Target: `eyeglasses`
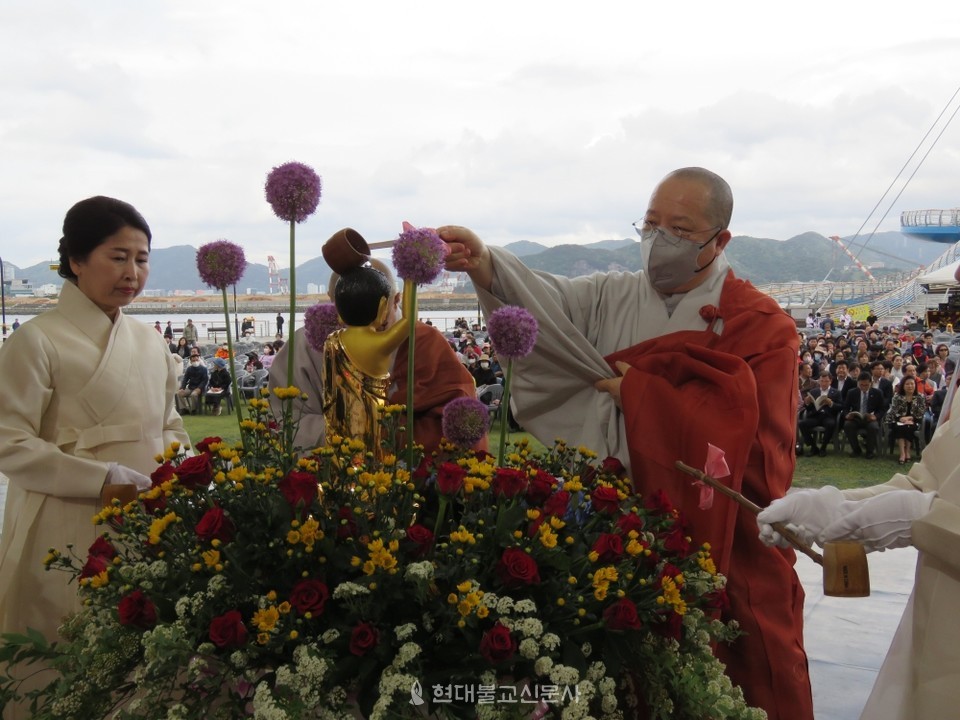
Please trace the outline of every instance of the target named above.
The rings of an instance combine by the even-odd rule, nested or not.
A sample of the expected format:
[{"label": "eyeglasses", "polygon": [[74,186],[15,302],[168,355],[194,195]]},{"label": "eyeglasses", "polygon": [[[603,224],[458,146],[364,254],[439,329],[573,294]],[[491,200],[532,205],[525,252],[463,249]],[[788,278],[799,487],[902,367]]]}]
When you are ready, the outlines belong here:
[{"label": "eyeglasses", "polygon": [[632,224],[635,230],[640,237],[645,240],[649,240],[654,239],[655,235],[659,233],[665,241],[675,246],[681,241],[687,241],[698,242],[691,236],[715,230],[718,232],[700,246],[702,247],[711,242],[722,229],[721,225],[704,229],[691,231],[674,226],[669,231],[645,220],[638,220]]}]

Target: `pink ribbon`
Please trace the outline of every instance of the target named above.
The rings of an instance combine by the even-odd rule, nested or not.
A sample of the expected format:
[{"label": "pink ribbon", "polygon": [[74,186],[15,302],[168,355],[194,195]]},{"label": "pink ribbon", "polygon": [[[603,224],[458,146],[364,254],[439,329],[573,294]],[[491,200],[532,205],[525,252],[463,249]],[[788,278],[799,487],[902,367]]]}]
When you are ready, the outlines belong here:
[{"label": "pink ribbon", "polygon": [[[708,446],[707,456],[704,469],[705,474],[715,479],[718,479],[730,475],[730,471],[725,459],[725,454],[723,450],[709,443]],[[700,487],[699,509],[703,510],[707,510],[712,507],[714,496],[714,489],[699,480],[693,483]]]}]

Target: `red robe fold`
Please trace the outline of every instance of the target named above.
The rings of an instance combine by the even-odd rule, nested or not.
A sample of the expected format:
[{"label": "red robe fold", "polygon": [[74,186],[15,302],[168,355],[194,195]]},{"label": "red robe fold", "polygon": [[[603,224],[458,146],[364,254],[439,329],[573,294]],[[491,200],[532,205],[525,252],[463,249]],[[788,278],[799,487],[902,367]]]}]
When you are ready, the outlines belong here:
[{"label": "red robe fold", "polygon": [[718,647],[718,656],[727,663],[731,680],[743,688],[748,703],[766,709],[770,720],[811,720],[813,712],[802,627],[803,590],[793,569],[794,551],[767,548],[759,540],[755,516],[717,492],[711,510],[698,509],[699,492],[691,477],[673,468],[677,458],[695,467],[704,468],[708,442],[724,450],[731,475],[721,480],[762,507],[785,494],[791,483],[794,465],[798,338],[794,322],[771,299],[729,273],[722,290],[719,309],[709,308],[709,314],[723,319],[722,335],[707,331],[681,331],[646,341],[606,357],[613,369],[619,360],[631,364],[622,381],[621,396],[635,487],[643,496],[662,488],[686,517],[694,544],[709,542],[718,570],[727,576],[730,607],[723,618],[736,620],[745,634],[730,646]]},{"label": "red robe fold", "polygon": [[[414,435],[416,442],[422,444],[427,455],[437,449],[442,435],[442,418],[444,406],[452,400],[463,397],[476,397],[476,385],[470,373],[459,360],[443,334],[434,327],[418,322],[415,329],[414,417]],[[407,404],[407,383],[408,341],[399,346],[393,367],[388,401],[393,404]],[[485,437],[481,442],[476,445],[476,449],[487,449],[487,441]],[[405,440],[401,439],[398,446],[403,447]]]}]

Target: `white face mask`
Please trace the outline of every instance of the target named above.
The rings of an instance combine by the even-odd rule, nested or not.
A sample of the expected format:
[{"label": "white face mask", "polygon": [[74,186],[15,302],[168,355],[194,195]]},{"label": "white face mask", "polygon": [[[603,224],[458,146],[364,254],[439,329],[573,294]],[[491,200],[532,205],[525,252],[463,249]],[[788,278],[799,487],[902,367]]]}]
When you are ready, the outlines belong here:
[{"label": "white face mask", "polygon": [[490,363],[485,361],[480,363],[481,368],[485,368],[483,369],[489,368],[490,364],[488,364]]},{"label": "white face mask", "polygon": [[193,365],[199,365],[199,359],[197,358],[191,358],[190,362],[192,366]]},{"label": "white face mask", "polygon": [[652,285],[661,292],[669,291],[688,283],[716,260],[717,254],[703,267],[698,267],[697,261],[701,251],[719,236],[719,231],[705,243],[700,244],[674,236],[658,226],[646,237],[642,236],[644,267]]}]

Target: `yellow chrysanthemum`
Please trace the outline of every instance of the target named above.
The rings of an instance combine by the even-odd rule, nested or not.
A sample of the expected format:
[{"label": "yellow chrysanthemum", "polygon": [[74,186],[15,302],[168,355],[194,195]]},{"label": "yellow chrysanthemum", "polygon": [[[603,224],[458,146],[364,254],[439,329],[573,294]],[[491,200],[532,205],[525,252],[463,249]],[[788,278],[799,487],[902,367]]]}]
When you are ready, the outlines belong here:
[{"label": "yellow chrysanthemum", "polygon": [[259,630],[267,632],[273,630],[279,621],[280,615],[278,608],[272,605],[259,610],[254,613],[252,620],[253,623]]}]

